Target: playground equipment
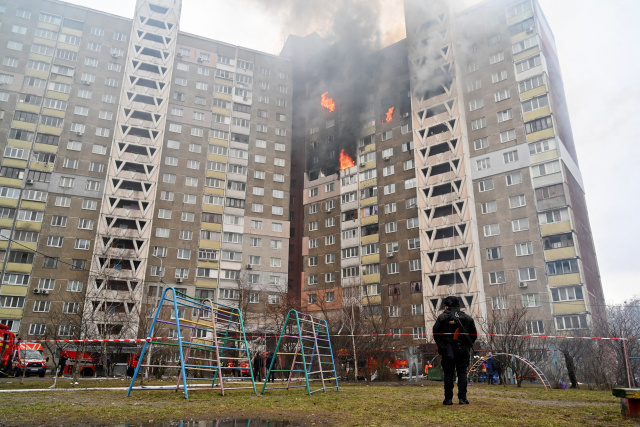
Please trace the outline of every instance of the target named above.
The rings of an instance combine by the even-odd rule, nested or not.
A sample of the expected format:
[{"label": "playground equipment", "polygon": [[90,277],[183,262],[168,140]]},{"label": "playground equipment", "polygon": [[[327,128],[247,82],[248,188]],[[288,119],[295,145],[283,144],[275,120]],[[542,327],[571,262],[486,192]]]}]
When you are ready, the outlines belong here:
[{"label": "playground equipment", "polygon": [[[182,389],[187,400],[189,390],[206,388],[220,390],[223,397],[225,390],[252,388],[257,395],[255,383],[251,374],[251,361],[241,313],[239,309],[214,302],[210,299],[202,299],[191,297],[177,291],[172,287],[166,287],[160,299],[149,332],[131,381],[127,396],[134,390],[166,389],[168,387],[134,387],[135,381],[142,369],[178,369],[178,378],[175,391]],[[154,350],[168,346],[178,350],[167,362],[154,356]],[[169,332],[176,339],[169,341],[149,340],[157,334],[155,333],[166,324]],[[248,378],[243,381],[241,365],[248,367]],[[247,385],[246,380],[250,380],[252,385]]]},{"label": "playground equipment", "polygon": [[[326,320],[315,318],[309,315],[291,309],[287,314],[282,331],[269,365],[267,375],[261,393],[268,389],[288,389],[296,387],[305,387],[308,394],[335,388],[339,391],[338,379]],[[272,373],[286,373],[286,386],[273,387],[267,387],[269,378]],[[311,382],[321,382],[321,388],[311,390]],[[304,384],[292,385],[303,380]],[[278,370],[278,365],[282,366]]]},{"label": "playground equipment", "polygon": [[504,353],[494,353],[479,358],[471,367],[468,372],[468,377],[474,373],[476,369],[482,362],[486,361],[491,358],[497,356],[503,356],[516,358],[526,364],[534,371],[536,375],[544,385],[546,390],[550,390],[552,388],[550,383],[542,371],[532,362],[520,356],[514,354]]}]

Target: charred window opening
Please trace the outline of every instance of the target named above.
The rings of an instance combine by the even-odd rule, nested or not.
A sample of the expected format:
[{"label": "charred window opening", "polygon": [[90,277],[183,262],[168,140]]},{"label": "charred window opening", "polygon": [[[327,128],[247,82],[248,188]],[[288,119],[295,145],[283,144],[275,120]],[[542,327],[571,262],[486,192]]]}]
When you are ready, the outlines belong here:
[{"label": "charred window opening", "polygon": [[380,224],[377,223],[369,225],[362,227],[361,228],[361,236],[365,236],[378,234],[379,232],[379,225]]},{"label": "charred window opening", "polygon": [[563,234],[546,237],[543,240],[544,250],[557,249],[557,248],[572,247],[574,246],[573,233],[567,233]]},{"label": "charred window opening", "polygon": [[249,136],[235,133],[231,133],[231,141],[244,143],[248,144],[249,142]]},{"label": "charred window opening", "polygon": [[357,209],[353,209],[353,210],[346,211],[342,213],[342,221],[345,221],[354,220],[358,218],[358,211]]},{"label": "charred window opening", "polygon": [[388,290],[388,295],[394,297],[396,297],[400,295],[400,284],[390,284]]},{"label": "charred window opening", "polygon": [[423,289],[422,282],[418,281],[411,281],[410,284],[411,293],[422,293]]},{"label": "charred window opening", "polygon": [[443,123],[436,125],[429,128],[427,135],[427,137],[429,137],[447,132],[449,131],[449,130],[448,126],[444,123]]}]

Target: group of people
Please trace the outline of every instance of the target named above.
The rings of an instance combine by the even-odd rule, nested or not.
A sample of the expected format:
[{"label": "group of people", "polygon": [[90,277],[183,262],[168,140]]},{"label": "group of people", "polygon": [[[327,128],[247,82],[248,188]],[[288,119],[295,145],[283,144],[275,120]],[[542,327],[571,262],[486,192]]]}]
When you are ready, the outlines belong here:
[{"label": "group of people", "polygon": [[503,384],[503,378],[502,380],[503,373],[502,364],[498,358],[497,359],[498,355],[493,357],[490,357],[484,362],[480,365],[479,373],[477,370],[475,376],[478,382],[482,382],[487,381],[488,385],[497,384]]},{"label": "group of people", "polygon": [[270,367],[271,369],[269,377],[268,382],[274,382],[275,378],[275,373],[278,361],[278,359],[274,356],[273,352],[268,352],[265,360],[259,351],[255,356],[252,364],[254,380],[257,382],[262,382],[262,372],[265,367],[268,371]]}]

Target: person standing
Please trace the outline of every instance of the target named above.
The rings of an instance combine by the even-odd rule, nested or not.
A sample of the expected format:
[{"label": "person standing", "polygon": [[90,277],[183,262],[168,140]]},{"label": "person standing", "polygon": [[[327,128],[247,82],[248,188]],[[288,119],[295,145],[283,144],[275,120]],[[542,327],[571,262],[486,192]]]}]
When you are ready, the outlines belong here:
[{"label": "person standing", "polygon": [[453,405],[454,376],[457,372],[458,384],[458,394],[459,404],[469,404],[467,397],[467,370],[469,366],[470,349],[477,338],[477,332],[474,320],[468,315],[460,310],[460,303],[458,298],[454,296],[448,296],[442,301],[445,308],[444,312],[438,317],[433,327],[434,338],[438,348],[438,352],[442,358],[442,365],[444,373],[444,405]]},{"label": "person standing", "polygon": [[[275,378],[275,370],[277,366],[277,359],[273,352],[269,352],[267,356],[266,361],[267,375],[269,375],[268,382],[274,382]],[[270,376],[269,373],[269,369],[270,371]],[[273,361],[273,365],[272,367],[272,363]]]},{"label": "person standing", "polygon": [[253,360],[253,371],[254,381],[261,382],[261,379],[262,375],[261,375],[264,364],[264,361],[260,352],[257,352]]},{"label": "person standing", "polygon": [[61,353],[58,364],[59,370],[58,377],[63,377],[64,372],[66,365],[67,360],[68,360],[67,356],[63,353]]}]

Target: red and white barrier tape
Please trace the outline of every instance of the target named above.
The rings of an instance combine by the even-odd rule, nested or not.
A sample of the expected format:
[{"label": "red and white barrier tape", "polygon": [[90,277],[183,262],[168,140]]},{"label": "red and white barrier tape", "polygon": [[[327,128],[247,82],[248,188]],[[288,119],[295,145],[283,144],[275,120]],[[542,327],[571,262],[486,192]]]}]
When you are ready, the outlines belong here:
[{"label": "red and white barrier tape", "polygon": [[[142,339],[90,339],[82,340],[78,339],[62,340],[22,340],[22,342],[29,343],[91,343],[114,342],[144,342],[154,340],[178,340],[178,337],[151,337]],[[640,341],[640,338],[595,337],[563,336],[537,335],[523,334],[478,334],[481,336],[504,337],[539,338],[560,339],[596,340],[630,341]],[[329,337],[363,337],[404,336],[413,336],[413,334],[336,334]],[[257,335],[247,334],[247,337],[280,337],[276,335]],[[453,333],[443,333],[438,335],[453,335]],[[183,337],[183,339],[191,338],[193,337]],[[0,339],[0,344],[5,341]],[[224,339],[222,336],[218,339]]]}]

